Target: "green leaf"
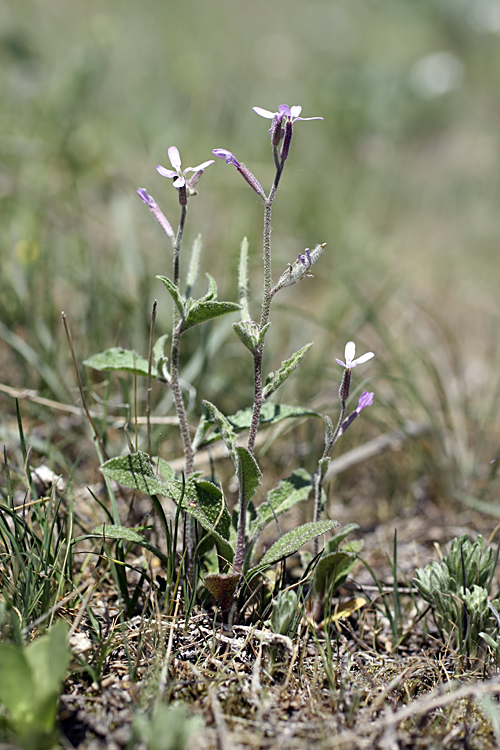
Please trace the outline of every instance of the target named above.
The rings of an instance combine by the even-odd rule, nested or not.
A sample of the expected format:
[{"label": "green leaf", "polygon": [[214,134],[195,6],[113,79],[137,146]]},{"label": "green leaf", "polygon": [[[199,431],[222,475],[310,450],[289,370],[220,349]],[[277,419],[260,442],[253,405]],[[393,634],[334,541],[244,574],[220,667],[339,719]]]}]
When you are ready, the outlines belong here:
[{"label": "green leaf", "polygon": [[250,320],[245,320],[233,324],[233,331],[239,340],[252,352],[254,352],[262,342],[270,326],[270,321],[261,330],[258,324]]},{"label": "green leaf", "polygon": [[235,461],[235,456],[234,452],[236,440],[236,435],[229,421],[215,405],[204,399],[203,404],[209,412],[211,417],[211,422],[216,424],[220,434],[230,454]]},{"label": "green leaf", "polygon": [[267,500],[260,505],[256,511],[257,514],[250,524],[249,529],[249,535],[250,539],[255,539],[265,527],[269,523],[274,520],[274,515],[279,516],[286,512],[297,503],[307,499],[312,488],[312,479],[310,474],[304,469],[297,469],[288,477],[280,481],[279,485],[268,493]]},{"label": "green leaf", "polygon": [[234,550],[229,541],[231,518],[227,509],[224,497],[218,487],[209,481],[196,479],[191,479],[184,484],[179,481],[173,481],[169,483],[169,496],[187,512],[195,518],[205,530],[210,532],[213,536],[220,556],[230,563],[234,557]]},{"label": "green leaf", "polygon": [[246,503],[249,503],[254,495],[257,488],[260,484],[260,479],[262,474],[257,462],[254,457],[247,448],[237,446],[235,452],[237,457],[236,466],[240,485],[243,489]]},{"label": "green leaf", "polygon": [[303,347],[292,355],[289,359],[283,361],[279,369],[276,373],[272,373],[269,380],[266,384],[263,391],[263,396],[265,400],[274,393],[298,366],[313,346],[313,343],[308,343]]},{"label": "green leaf", "polygon": [[185,302],[180,293],[177,287],[171,280],[163,276],[159,275],[155,277],[162,282],[169,292],[176,306],[180,316],[184,321],[185,315]]},{"label": "green leaf", "polygon": [[24,724],[30,724],[33,718],[36,693],[31,668],[20,648],[6,643],[0,643],[0,702],[9,713],[14,729],[21,729]]},{"label": "green leaf", "polygon": [[183,321],[182,330],[184,331],[196,325],[228,313],[237,312],[240,308],[239,304],[231,302],[209,300],[207,301],[202,299],[195,301],[191,304]]},{"label": "green leaf", "polygon": [[[292,406],[281,404],[268,403],[263,403],[259,425],[271,425],[290,418],[298,418],[307,416],[322,417],[318,412],[300,407]],[[252,407],[238,411],[236,414],[225,417],[232,427],[237,433],[250,427],[252,418]],[[206,434],[208,427],[204,421],[203,428],[204,433],[197,445],[198,449],[202,447],[213,443],[221,439],[221,434],[217,431],[211,434],[207,438]]]},{"label": "green leaf", "polygon": [[326,521],[312,522],[303,525],[286,533],[275,543],[271,547],[256,566],[252,567],[248,572],[248,578],[256,573],[261,572],[280,560],[295,553],[300,547],[339,525],[338,522],[331,520],[324,520]]},{"label": "green leaf", "polygon": [[169,337],[167,333],[158,338],[154,345],[153,350],[153,361],[158,368],[158,362],[161,360],[165,360],[165,345]]},{"label": "green leaf", "polygon": [[356,559],[355,555],[341,550],[322,556],[319,560],[314,571],[313,584],[313,589],[316,595],[322,596],[327,588],[331,586],[332,595],[344,582],[356,563]]},{"label": "green leaf", "polygon": [[158,494],[165,495],[169,495],[169,484],[160,480],[155,474],[147,453],[143,452],[138,452],[119,457],[113,458],[102,464],[100,468],[102,473],[106,476],[127,487],[138,490],[149,495],[154,495]]},{"label": "green leaf", "polygon": [[209,287],[207,294],[202,298],[206,301],[213,301],[217,300],[218,293],[217,289],[217,285],[215,280],[209,273],[205,273],[208,281]]},{"label": "green leaf", "polygon": [[350,523],[343,527],[341,531],[334,536],[333,538],[329,540],[325,546],[325,554],[328,554],[332,552],[337,551],[340,545],[351,532],[359,528],[358,524],[354,523]]},{"label": "green leaf", "polygon": [[[142,357],[134,351],[117,347],[113,347],[101,353],[92,356],[84,361],[84,365],[99,371],[118,371],[131,373],[142,376],[148,376],[148,360]],[[155,365],[153,366],[151,371],[153,378],[158,375]]]},{"label": "green leaf", "polygon": [[95,528],[91,534],[79,537],[73,541],[77,542],[85,539],[98,538],[102,540],[119,540],[135,544],[151,552],[167,566],[169,562],[168,558],[158,549],[142,536],[136,530],[116,525],[108,525],[104,524]]},{"label": "green leaf", "polygon": [[28,645],[25,650],[25,658],[30,667],[36,692],[36,715],[38,728],[48,732],[54,727],[56,716],[58,700],[61,689],[71,658],[71,652],[67,642],[68,625],[61,620],[44,635]]}]

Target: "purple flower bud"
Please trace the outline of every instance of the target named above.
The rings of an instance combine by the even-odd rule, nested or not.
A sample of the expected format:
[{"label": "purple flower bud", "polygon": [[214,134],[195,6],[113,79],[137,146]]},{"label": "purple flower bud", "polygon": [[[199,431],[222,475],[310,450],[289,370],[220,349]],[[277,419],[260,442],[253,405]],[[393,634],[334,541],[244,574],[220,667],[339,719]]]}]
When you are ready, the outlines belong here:
[{"label": "purple flower bud", "polygon": [[339,388],[339,398],[344,402],[346,401],[349,395],[350,389],[351,375],[351,371],[348,367],[344,371],[340,387]]},{"label": "purple flower bud", "polygon": [[173,240],[175,236],[172,228],[168,221],[152,196],[150,196],[144,188],[137,189],[137,193],[143,202],[149,207],[151,212],[160,225],[168,236]]},{"label": "purple flower bud", "polygon": [[257,194],[265,200],[266,197],[262,187],[255,177],[245,165],[237,160],[233,153],[225,149],[216,148],[218,149],[213,149],[212,153],[218,157],[225,160],[229,164],[234,165],[238,171]]},{"label": "purple flower bud", "polygon": [[374,396],[374,392],[371,393],[364,391],[361,395],[359,399],[358,406],[356,409],[357,414],[359,415],[363,409],[373,404]]},{"label": "purple flower bud", "polygon": [[355,411],[350,414],[343,422],[339,431],[339,437],[344,433],[361,412],[365,408],[373,403],[374,397],[374,393],[370,393],[365,391],[361,395],[359,399],[358,406]]},{"label": "purple flower bud", "polygon": [[281,160],[283,164],[288,156],[291,142],[292,138],[293,128],[292,121],[287,119],[285,127],[285,133],[281,151]]},{"label": "purple flower bud", "polygon": [[212,149],[212,153],[218,157],[225,160],[227,164],[232,164],[238,168],[240,165],[233,153],[225,149]]}]

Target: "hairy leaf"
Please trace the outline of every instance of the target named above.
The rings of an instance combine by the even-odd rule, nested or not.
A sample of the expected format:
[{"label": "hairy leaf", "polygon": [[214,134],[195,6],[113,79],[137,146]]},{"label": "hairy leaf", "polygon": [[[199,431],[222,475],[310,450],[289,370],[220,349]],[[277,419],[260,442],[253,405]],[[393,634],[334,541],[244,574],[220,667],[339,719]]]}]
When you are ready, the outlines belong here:
[{"label": "hairy leaf", "polygon": [[162,282],[169,292],[176,306],[180,316],[183,320],[185,317],[185,302],[177,287],[171,280],[164,276],[159,275],[155,277]]},{"label": "hairy leaf", "polygon": [[138,452],[119,457],[113,458],[102,464],[100,468],[102,472],[106,476],[127,487],[139,490],[149,495],[154,495],[158,494],[165,495],[169,494],[169,484],[159,479],[155,474],[147,453],[143,452]]},{"label": "hairy leaf", "polygon": [[210,300],[206,301],[202,299],[195,301],[191,304],[183,321],[182,330],[184,331],[198,324],[215,318],[225,314],[234,312],[240,309],[239,304],[231,302]]},{"label": "hairy leaf", "polygon": [[312,479],[310,474],[304,469],[297,469],[288,477],[280,481],[279,485],[268,493],[267,500],[260,505],[256,511],[256,516],[249,525],[249,535],[250,539],[254,539],[265,527],[269,523],[274,519],[274,515],[279,516],[286,512],[297,503],[307,499],[312,488]]},{"label": "hairy leaf", "polygon": [[309,343],[296,352],[288,359],[282,362],[281,366],[277,372],[272,374],[272,376],[266,384],[263,391],[264,400],[266,399],[274,393],[298,366],[313,346],[313,343]]},{"label": "hairy leaf", "polygon": [[[118,371],[131,373],[142,376],[148,376],[148,360],[144,358],[132,350],[129,350],[118,347],[114,347],[92,356],[84,361],[84,365],[99,371]],[[154,378],[158,375],[157,368],[153,365],[151,373]]]},{"label": "hairy leaf", "polygon": [[331,520],[324,520],[326,521],[312,522],[303,525],[286,533],[276,542],[271,547],[262,558],[259,563],[248,571],[248,576],[250,577],[257,572],[261,572],[280,560],[291,555],[297,551],[300,547],[339,525],[338,522]]}]

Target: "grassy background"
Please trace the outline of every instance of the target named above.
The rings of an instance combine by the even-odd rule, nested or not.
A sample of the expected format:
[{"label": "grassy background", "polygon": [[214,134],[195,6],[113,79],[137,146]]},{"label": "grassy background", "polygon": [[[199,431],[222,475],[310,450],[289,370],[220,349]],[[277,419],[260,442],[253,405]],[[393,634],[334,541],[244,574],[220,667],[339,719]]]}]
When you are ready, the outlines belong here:
[{"label": "grassy background", "polygon": [[[166,148],[176,143],[186,164],[199,164],[215,146],[233,150],[268,188],[273,175],[266,124],[251,111],[253,104],[274,110],[279,103],[302,103],[304,116],[323,115],[324,122],[299,123],[274,214],[275,277],[304,247],[327,241],[327,249],[313,280],[280,294],[281,320],[275,324],[267,354],[271,368],[310,338],[317,344],[302,372],[289,387],[288,398],[334,406],[339,373],[333,361],[349,337],[378,353],[377,407],[371,418],[390,425],[408,417],[431,418],[443,430],[442,449],[452,468],[483,480],[499,439],[494,428],[498,386],[498,199],[499,195],[498,98],[500,7],[498,1],[390,0],[210,2],[80,2],[9,0],[0,9],[0,58],[4,75],[0,136],[0,256],[1,382],[20,387],[35,387],[63,402],[78,400],[59,313],[67,312],[79,359],[116,343],[145,351],[152,299],[159,297],[159,329],[170,319],[170,303],[153,275],[170,272],[170,247],[134,191],[144,185],[176,226],[178,204],[169,183],[155,172],[156,163],[167,164]],[[203,267],[214,273],[224,298],[234,299],[238,246],[243,234],[250,239],[256,300],[260,281],[261,206],[237,173],[218,161],[203,177],[198,198],[191,202],[186,245],[202,230],[205,246]],[[192,339],[192,352],[223,346],[218,366],[207,376],[202,356],[193,366],[195,386],[203,379],[203,395],[215,399],[240,379],[243,400],[248,399],[250,382],[237,340],[218,341],[228,323],[200,339]]]}]

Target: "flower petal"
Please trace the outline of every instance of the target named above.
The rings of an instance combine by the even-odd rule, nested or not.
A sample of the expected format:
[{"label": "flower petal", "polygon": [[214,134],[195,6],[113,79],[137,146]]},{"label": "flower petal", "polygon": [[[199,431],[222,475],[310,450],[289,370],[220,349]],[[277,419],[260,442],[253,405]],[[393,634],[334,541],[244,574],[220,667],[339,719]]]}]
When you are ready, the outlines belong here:
[{"label": "flower petal", "polygon": [[269,111],[259,107],[253,107],[253,111],[257,114],[267,119],[273,119],[276,113],[272,112]]},{"label": "flower petal", "polygon": [[214,160],[209,160],[195,167],[189,167],[184,170],[184,175],[188,172],[194,172],[198,171],[203,170],[210,165],[214,163]]},{"label": "flower petal", "polygon": [[218,157],[225,160],[229,164],[239,167],[240,165],[233,153],[225,149],[217,148],[218,149],[213,149],[212,153]]},{"label": "flower petal", "polygon": [[168,178],[173,178],[177,177],[177,172],[173,170],[164,168],[160,165],[157,166],[157,171],[163,176],[164,176]]},{"label": "flower petal", "polygon": [[368,352],[360,357],[353,361],[352,364],[353,367],[357,365],[361,364],[369,360],[375,356],[373,352]]},{"label": "flower petal", "polygon": [[180,175],[174,180],[173,185],[174,188],[179,189],[183,187],[186,183],[186,181],[183,175]]},{"label": "flower petal", "polygon": [[177,147],[173,146],[168,148],[168,153],[169,159],[172,165],[178,174],[181,170],[181,161],[179,152]]},{"label": "flower petal", "polygon": [[353,360],[355,356],[355,352],[356,348],[354,341],[348,341],[345,347],[345,355],[346,367],[350,367]]},{"label": "flower petal", "polygon": [[300,105],[295,105],[290,108],[290,112],[293,119],[298,118],[302,110],[302,106]]},{"label": "flower petal", "polygon": [[347,365],[341,360],[337,358],[336,357],[336,361],[337,363],[345,368],[347,368]]}]

